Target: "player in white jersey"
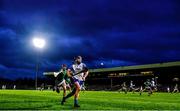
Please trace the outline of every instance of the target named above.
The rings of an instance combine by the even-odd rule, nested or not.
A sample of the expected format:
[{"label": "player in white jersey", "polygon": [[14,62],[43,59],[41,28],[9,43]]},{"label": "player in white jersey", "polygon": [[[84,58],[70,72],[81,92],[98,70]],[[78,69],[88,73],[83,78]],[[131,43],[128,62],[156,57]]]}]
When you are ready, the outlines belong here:
[{"label": "player in white jersey", "polygon": [[119,94],[121,92],[119,91],[124,91],[125,94],[127,94],[127,89],[126,82],[123,82],[123,84],[121,84],[121,89],[118,90]]},{"label": "player in white jersey", "polygon": [[140,86],[139,91],[140,95],[142,95],[143,90],[143,86]]},{"label": "player in white jersey", "polygon": [[179,93],[178,85],[177,83],[174,87],[174,89],[172,93],[176,93],[175,92]]},{"label": "player in white jersey", "polygon": [[129,91],[132,91],[133,93],[137,90],[139,90],[135,88],[135,84],[133,84],[133,81],[130,81],[130,86]]},{"label": "player in white jersey", "polygon": [[157,91],[157,88],[154,78],[152,78],[151,83],[151,87],[152,91]]},{"label": "player in white jersey", "polygon": [[168,85],[167,90],[167,92],[170,93],[170,87]]},{"label": "player in white jersey", "polygon": [[69,93],[66,97],[63,97],[63,99],[61,103],[63,105],[66,99],[74,95],[74,107],[80,107],[78,103],[78,101],[79,93],[83,84],[83,83],[88,75],[88,71],[87,70],[85,71],[82,70],[87,69],[86,65],[83,63],[82,62],[82,58],[81,56],[77,56],[75,59],[75,61],[73,65],[72,65],[70,69],[69,68],[67,73],[71,78],[72,76],[72,83],[73,81],[75,88],[71,91],[73,92]]}]

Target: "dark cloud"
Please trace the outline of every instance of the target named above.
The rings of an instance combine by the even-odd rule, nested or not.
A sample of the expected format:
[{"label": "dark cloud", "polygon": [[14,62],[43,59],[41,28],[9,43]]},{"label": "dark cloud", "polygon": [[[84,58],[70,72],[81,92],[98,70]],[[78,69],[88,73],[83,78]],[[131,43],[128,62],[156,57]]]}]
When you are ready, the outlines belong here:
[{"label": "dark cloud", "polygon": [[[63,0],[40,0],[36,1],[32,0],[1,0],[0,4],[0,76],[13,78],[22,77],[29,77],[33,78],[36,64],[36,53],[39,52],[40,70],[42,75],[42,71],[55,71],[59,70],[60,64],[66,63],[69,66],[72,62],[74,56],[82,55],[86,64],[91,68],[107,67],[111,67],[142,64],[162,62],[175,61],[180,60],[180,46],[179,48],[180,40],[180,14],[180,4],[178,0],[152,0],[144,1],[138,0],[134,1],[130,0],[122,1],[96,0],[86,1],[80,0],[76,1],[72,0],[71,1]],[[33,36],[43,36],[47,41],[46,47],[41,51],[34,48],[31,41]],[[104,63],[103,67],[100,63]]]},{"label": "dark cloud", "polygon": [[22,69],[14,68],[9,68],[5,67],[5,70],[2,66],[1,68],[2,65],[0,65],[0,69],[1,77],[6,78],[12,79],[23,78],[35,78],[35,71],[33,70],[26,69],[20,68]]}]

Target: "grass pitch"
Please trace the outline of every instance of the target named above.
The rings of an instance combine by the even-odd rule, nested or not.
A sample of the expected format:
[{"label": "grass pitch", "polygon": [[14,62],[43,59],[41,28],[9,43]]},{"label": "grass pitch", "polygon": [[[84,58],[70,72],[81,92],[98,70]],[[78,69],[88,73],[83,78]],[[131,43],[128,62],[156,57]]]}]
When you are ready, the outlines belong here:
[{"label": "grass pitch", "polygon": [[[124,94],[123,92],[119,93],[117,92],[95,91],[86,91],[85,93],[81,92],[79,102],[81,106],[78,110],[88,110],[86,109],[93,110],[180,110],[180,94],[162,93],[155,93],[151,96],[147,96],[147,93],[143,93],[140,97],[139,93],[131,94],[133,93]],[[59,95],[55,92],[51,91],[46,91],[24,90],[0,90],[0,109],[3,110],[8,110],[12,109],[19,110],[19,109],[26,110],[47,110],[45,109],[52,110],[70,110],[74,109],[73,106],[73,97],[70,98],[64,105],[60,105],[60,100],[62,97],[62,90]]]}]

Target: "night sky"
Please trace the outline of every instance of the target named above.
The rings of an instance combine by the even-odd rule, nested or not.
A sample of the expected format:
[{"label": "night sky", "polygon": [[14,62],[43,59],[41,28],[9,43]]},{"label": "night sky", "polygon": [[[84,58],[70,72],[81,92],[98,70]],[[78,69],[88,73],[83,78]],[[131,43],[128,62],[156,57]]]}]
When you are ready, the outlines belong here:
[{"label": "night sky", "polygon": [[[72,63],[74,56],[81,55],[89,68],[95,68],[110,67],[145,64],[175,61],[180,61],[180,0],[123,0],[125,1],[117,0],[41,0],[0,0],[0,77],[15,79],[20,77],[22,78],[26,77],[31,78],[35,78],[35,69],[37,54],[38,52],[39,54],[41,77],[43,71],[57,71],[62,63],[69,65]],[[44,49],[40,50],[35,48],[32,43],[32,38],[36,36],[46,38],[46,45]],[[101,63],[105,63],[102,67]]]}]

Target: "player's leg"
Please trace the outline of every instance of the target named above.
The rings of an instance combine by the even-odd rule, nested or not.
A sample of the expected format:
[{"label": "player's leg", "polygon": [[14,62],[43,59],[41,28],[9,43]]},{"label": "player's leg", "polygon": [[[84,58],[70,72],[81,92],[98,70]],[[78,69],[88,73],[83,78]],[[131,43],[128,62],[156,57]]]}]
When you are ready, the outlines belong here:
[{"label": "player's leg", "polygon": [[66,85],[66,89],[67,87],[70,93],[71,91],[71,87],[69,83],[67,83]]},{"label": "player's leg", "polygon": [[175,94],[177,92],[177,88],[175,88],[174,91]]},{"label": "player's leg", "polygon": [[146,86],[143,90],[143,92],[149,91],[148,90],[148,88]]},{"label": "player's leg", "polygon": [[74,98],[74,107],[80,107],[78,103],[79,93],[81,89],[80,83],[77,81],[75,83],[76,90]]},{"label": "player's leg", "polygon": [[134,95],[135,92],[135,88],[133,86],[132,91]]},{"label": "player's leg", "polygon": [[63,97],[67,96],[66,95],[66,85],[65,80],[62,84],[63,92]]},{"label": "player's leg", "polygon": [[139,89],[140,95],[142,95],[143,91],[144,91],[142,85]]},{"label": "player's leg", "polygon": [[131,86],[128,90],[128,92],[132,92],[133,91]]},{"label": "player's leg", "polygon": [[61,81],[56,80],[55,83],[55,87],[54,87],[57,93],[60,93],[60,87],[62,84],[63,80]]},{"label": "player's leg", "polygon": [[122,90],[122,88],[118,89],[118,90],[119,94]]},{"label": "player's leg", "polygon": [[76,88],[74,87],[72,90],[67,96],[63,97],[62,102],[61,100],[61,105],[63,105],[66,100],[67,99],[73,96],[76,92]]},{"label": "player's leg", "polygon": [[67,87],[70,92],[71,92],[71,79],[69,78],[64,79],[66,80],[66,89]]},{"label": "player's leg", "polygon": [[81,87],[81,89],[83,92],[84,93],[86,89],[84,82],[83,83]]},{"label": "player's leg", "polygon": [[56,88],[55,88],[57,93],[60,93],[60,86],[56,86]]},{"label": "player's leg", "polygon": [[139,91],[140,96],[142,94],[142,90],[140,86]]},{"label": "player's leg", "polygon": [[146,89],[147,93],[148,91],[148,96],[150,96],[150,88],[148,86]]},{"label": "player's leg", "polygon": [[127,90],[128,90],[125,86],[124,89],[125,94],[127,94]]},{"label": "player's leg", "polygon": [[124,87],[122,87],[122,92],[125,92]]},{"label": "player's leg", "polygon": [[152,90],[151,87],[149,87],[147,88],[148,92],[148,96],[150,96],[152,94]]},{"label": "player's leg", "polygon": [[155,87],[150,87],[150,93],[153,94],[154,88]]},{"label": "player's leg", "polygon": [[[69,94],[64,97],[63,98],[61,102],[61,105],[63,105],[66,100],[67,99],[75,94],[76,90],[76,88],[72,85],[75,85],[70,83],[74,83],[74,79],[72,78],[70,78],[69,82],[69,86],[73,86],[72,87],[74,89],[71,90]],[[70,87],[70,88],[71,88],[71,87]]]},{"label": "player's leg", "polygon": [[153,88],[153,92],[157,92],[157,86],[154,86]]},{"label": "player's leg", "polygon": [[135,88],[134,86],[134,93],[138,91],[139,89],[140,88]]},{"label": "player's leg", "polygon": [[65,80],[61,80],[63,81],[57,81],[56,90],[57,93],[60,93],[60,88],[65,82]]},{"label": "player's leg", "polygon": [[176,89],[174,88],[172,93],[175,93]]},{"label": "player's leg", "polygon": [[69,84],[69,90],[71,93],[72,89],[71,86]]}]

